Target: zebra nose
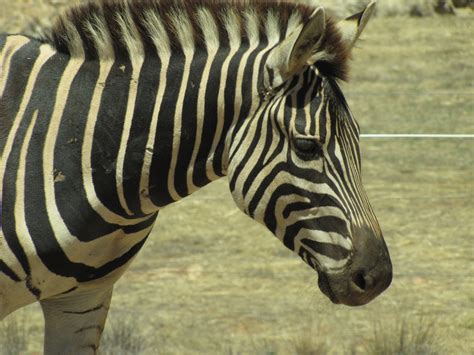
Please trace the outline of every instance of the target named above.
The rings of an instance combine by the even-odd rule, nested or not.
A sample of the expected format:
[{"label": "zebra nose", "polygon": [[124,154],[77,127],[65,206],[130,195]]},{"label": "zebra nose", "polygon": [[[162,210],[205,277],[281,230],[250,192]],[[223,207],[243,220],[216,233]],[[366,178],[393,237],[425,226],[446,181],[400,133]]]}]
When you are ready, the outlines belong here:
[{"label": "zebra nose", "polygon": [[359,295],[362,299],[367,298],[371,299],[385,290],[390,284],[392,280],[392,270],[391,263],[385,263],[380,266],[380,262],[376,267],[369,271],[362,269],[355,271],[352,275],[350,286],[350,291],[355,295]]},{"label": "zebra nose", "polygon": [[353,296],[356,302],[366,303],[366,301],[372,299],[385,290],[390,285],[392,278],[392,266],[388,250],[385,242],[381,235],[379,238],[371,229],[361,227],[351,229],[353,233],[354,255],[351,264],[347,271],[349,279],[348,290]]},{"label": "zebra nose", "polygon": [[326,274],[320,271],[318,282],[321,291],[330,298],[333,303],[341,303],[350,306],[360,306],[369,302],[385,290],[390,285],[392,278],[392,267],[390,261],[386,259],[381,259],[370,268],[366,268],[360,265],[355,267],[349,268],[339,274]]}]

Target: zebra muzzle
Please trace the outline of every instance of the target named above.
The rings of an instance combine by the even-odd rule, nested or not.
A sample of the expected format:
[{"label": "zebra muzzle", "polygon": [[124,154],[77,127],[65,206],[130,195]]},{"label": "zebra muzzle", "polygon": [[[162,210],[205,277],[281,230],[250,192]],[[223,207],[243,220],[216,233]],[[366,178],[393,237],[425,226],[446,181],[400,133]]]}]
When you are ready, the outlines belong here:
[{"label": "zebra muzzle", "polygon": [[340,272],[334,273],[319,272],[318,284],[321,291],[335,304],[343,304],[351,306],[358,306],[363,305],[371,301],[389,287],[392,279],[392,266],[388,250],[383,239],[371,240],[362,237],[363,242],[358,241],[354,243],[354,254],[352,260],[345,269]]}]

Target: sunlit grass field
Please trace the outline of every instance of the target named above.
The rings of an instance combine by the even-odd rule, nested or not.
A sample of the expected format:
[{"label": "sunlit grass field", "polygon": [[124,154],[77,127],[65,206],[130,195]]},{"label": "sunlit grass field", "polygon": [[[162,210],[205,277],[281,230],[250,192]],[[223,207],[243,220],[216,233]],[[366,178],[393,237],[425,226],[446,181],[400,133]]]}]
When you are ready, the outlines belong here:
[{"label": "sunlit grass field", "polygon": [[[395,139],[367,138],[361,140],[364,181],[390,250],[394,267],[394,278],[390,289],[368,305],[358,308],[334,306],[317,288],[317,275],[269,233],[235,208],[225,179],[215,182],[192,196],[162,211],[155,230],[131,268],[117,284],[106,332],[117,335],[124,324],[140,346],[134,350],[152,354],[389,354],[391,340],[399,345],[405,336],[404,354],[474,354],[474,139]],[[474,17],[448,18],[435,17],[424,19],[393,18],[373,20],[354,54],[351,79],[343,88],[350,105],[361,126],[362,133],[474,133]],[[20,319],[27,329],[28,354],[42,351],[42,322],[39,307],[31,306],[10,317]],[[427,341],[417,339],[428,332]]]}]

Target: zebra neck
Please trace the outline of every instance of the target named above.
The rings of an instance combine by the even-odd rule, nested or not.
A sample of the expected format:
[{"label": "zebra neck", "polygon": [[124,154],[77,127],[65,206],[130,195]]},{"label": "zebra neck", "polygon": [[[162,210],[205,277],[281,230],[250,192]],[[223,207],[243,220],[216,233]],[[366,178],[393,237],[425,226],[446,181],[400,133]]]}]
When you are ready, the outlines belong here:
[{"label": "zebra neck", "polygon": [[[140,65],[141,77],[139,83],[146,80],[151,81],[148,89],[138,90],[138,94],[148,95],[151,101],[148,105],[140,105],[141,109],[148,109],[148,129],[140,131],[142,148],[144,153],[140,181],[140,209],[146,213],[169,204],[189,195],[210,182],[226,175],[229,148],[233,141],[235,129],[248,119],[257,102],[258,94],[259,69],[265,53],[264,47],[256,45],[243,45],[236,49],[224,48],[214,51],[205,51],[173,53],[166,59],[146,58]],[[133,145],[134,137],[130,136],[128,150],[137,151]]]}]

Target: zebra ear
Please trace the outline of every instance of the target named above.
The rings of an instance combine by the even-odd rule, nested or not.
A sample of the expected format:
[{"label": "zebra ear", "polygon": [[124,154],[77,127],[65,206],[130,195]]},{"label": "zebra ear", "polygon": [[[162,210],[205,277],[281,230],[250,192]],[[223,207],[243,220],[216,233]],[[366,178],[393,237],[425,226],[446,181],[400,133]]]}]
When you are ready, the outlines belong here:
[{"label": "zebra ear", "polygon": [[314,50],[325,31],[326,25],[326,19],[324,9],[320,7],[313,12],[308,21],[290,34],[275,47],[271,50],[265,66],[265,87],[269,89],[278,87],[308,64],[308,60],[312,55]]},{"label": "zebra ear", "polygon": [[359,13],[353,15],[339,22],[338,22],[337,26],[341,32],[343,41],[347,44],[348,48],[352,48],[357,41],[367,24],[373,14],[376,7],[376,1],[371,1],[364,10]]}]

